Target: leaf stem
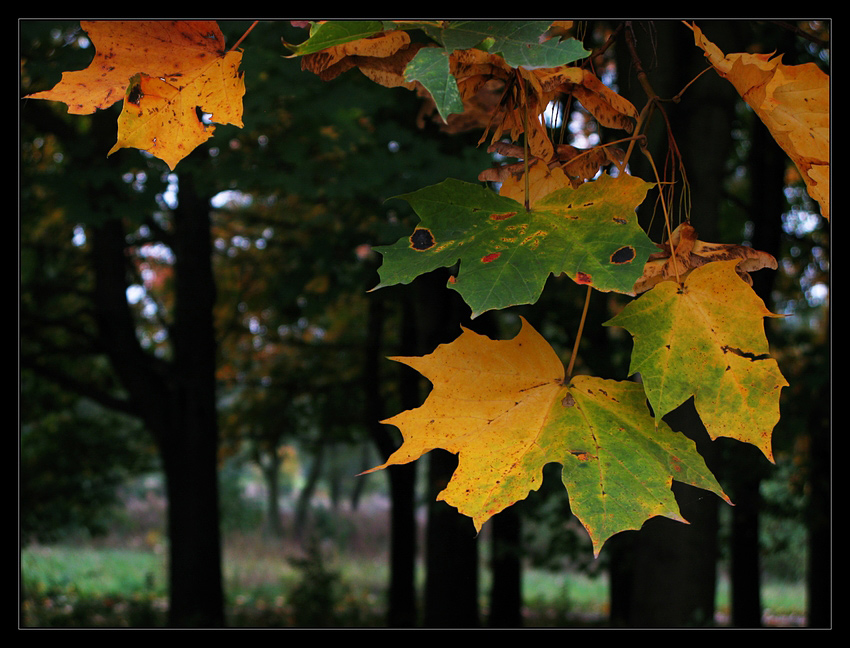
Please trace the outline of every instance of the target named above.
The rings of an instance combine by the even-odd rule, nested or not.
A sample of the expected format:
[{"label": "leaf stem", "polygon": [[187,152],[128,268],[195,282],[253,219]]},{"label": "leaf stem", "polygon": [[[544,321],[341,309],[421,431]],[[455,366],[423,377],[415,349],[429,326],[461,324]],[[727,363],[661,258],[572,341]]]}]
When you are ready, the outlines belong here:
[{"label": "leaf stem", "polygon": [[234,51],[248,35],[258,23],[260,21],[254,21],[251,25],[246,31],[231,47],[228,51]]},{"label": "leaf stem", "polygon": [[568,382],[572,375],[573,370],[581,338],[589,307],[590,298],[592,291],[592,287],[588,284],[584,306],[572,352],[568,367],[566,373],[565,382]]},{"label": "leaf stem", "polygon": [[667,230],[667,235],[671,248],[671,259],[673,264],[673,268],[676,276],[677,283],[681,283],[679,272],[678,261],[676,257],[676,250],[673,246],[672,235],[672,229],[666,203],[664,196],[664,192],[660,189],[662,183],[657,170],[654,160],[646,147],[642,146],[641,151],[650,163],[657,182],[659,186],[659,198],[661,202],[662,209]]}]

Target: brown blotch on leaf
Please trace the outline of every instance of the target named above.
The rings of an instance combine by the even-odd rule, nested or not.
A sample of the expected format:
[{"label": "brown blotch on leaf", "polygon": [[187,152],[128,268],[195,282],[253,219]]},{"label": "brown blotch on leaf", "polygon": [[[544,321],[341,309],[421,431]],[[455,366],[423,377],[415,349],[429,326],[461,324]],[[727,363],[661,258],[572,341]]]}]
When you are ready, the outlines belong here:
[{"label": "brown blotch on leaf", "polygon": [[140,84],[135,84],[130,87],[127,97],[128,103],[139,106],[141,100],[144,96],[144,93],[142,92]]},{"label": "brown blotch on leaf", "polygon": [[592,278],[589,274],[582,272],[577,272],[575,280],[577,284],[588,284],[592,283]]},{"label": "brown blotch on leaf", "polygon": [[610,261],[615,264],[625,264],[630,262],[635,259],[636,254],[635,249],[631,246],[623,246],[614,252],[610,257]]},{"label": "brown blotch on leaf", "polygon": [[503,213],[495,213],[491,214],[490,219],[496,221],[500,221],[505,220],[512,217],[516,215],[517,212],[507,212]]},{"label": "brown blotch on leaf", "polygon": [[496,260],[501,254],[501,252],[496,252],[484,256],[481,260],[482,263],[488,263]]},{"label": "brown blotch on leaf", "polygon": [[424,251],[432,248],[435,244],[435,240],[430,230],[422,228],[416,228],[409,238],[411,244],[411,248],[418,251]]}]

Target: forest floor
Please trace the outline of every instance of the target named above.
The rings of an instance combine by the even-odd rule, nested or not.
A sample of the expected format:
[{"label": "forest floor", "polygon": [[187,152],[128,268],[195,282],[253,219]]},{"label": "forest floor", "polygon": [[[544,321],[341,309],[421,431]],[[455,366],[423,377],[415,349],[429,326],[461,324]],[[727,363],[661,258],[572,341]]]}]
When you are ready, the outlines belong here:
[{"label": "forest floor", "polygon": [[[388,504],[380,496],[369,497],[353,512],[347,505],[335,509],[326,502],[314,506],[311,519],[313,532],[302,539],[294,531],[291,514],[284,513],[284,536],[271,537],[255,524],[224,532],[224,574],[228,625],[235,627],[382,627],[385,609],[385,585],[388,581]],[[165,541],[162,518],[163,503],[155,497],[127,502],[127,518],[121,527],[101,538],[25,547],[21,555],[21,626],[80,627],[155,627],[163,624],[167,607]],[[593,577],[574,571],[553,572],[527,567],[523,571],[524,627],[606,626],[608,610],[608,587],[604,575]],[[764,623],[773,626],[804,626],[801,586],[777,586],[769,588]],[[486,624],[486,594],[489,590],[489,571],[482,555],[481,583],[483,624]],[[723,602],[725,584],[721,577],[717,621],[720,626],[728,623]],[[421,586],[425,575],[420,567],[417,577]],[[482,531],[482,547],[488,546]],[[321,538],[316,544],[306,538]]]}]

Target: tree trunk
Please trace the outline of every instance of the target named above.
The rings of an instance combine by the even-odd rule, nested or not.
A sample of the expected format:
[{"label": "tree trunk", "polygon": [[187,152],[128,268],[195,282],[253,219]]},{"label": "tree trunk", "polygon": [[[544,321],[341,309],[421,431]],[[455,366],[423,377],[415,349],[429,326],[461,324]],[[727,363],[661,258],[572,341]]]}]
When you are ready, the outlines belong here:
[{"label": "tree trunk", "polygon": [[[390,521],[390,578],[388,590],[387,623],[389,627],[415,627],[417,620],[415,573],[417,542],[415,511],[415,497],[416,463],[389,467],[386,471],[390,487],[391,512]],[[366,351],[364,363],[364,381],[367,401],[365,409],[366,423],[383,462],[398,446],[397,440],[380,421],[386,417],[381,388],[383,377],[380,364],[385,353],[383,332],[385,320],[385,305],[383,295],[374,295],[369,302]],[[402,374],[399,384],[402,403],[415,402],[417,394],[416,380],[408,374]],[[402,353],[406,354],[411,342],[412,322],[403,316]]]},{"label": "tree trunk", "polygon": [[471,519],[460,514],[456,509],[441,501],[436,501],[437,494],[445,489],[457,465],[457,456],[438,449],[428,453],[429,466],[427,499],[429,507],[426,540],[426,580],[424,606],[424,626],[430,628],[474,628],[480,625],[478,605],[478,554],[477,535]]},{"label": "tree trunk", "polygon": [[174,626],[195,627],[216,627],[224,624],[218,491],[218,426],[215,383],[216,345],[213,312],[215,297],[215,284],[212,267],[212,251],[209,198],[196,193],[190,176],[180,176],[178,207],[174,210],[175,308],[173,331],[173,374],[170,379],[172,411],[162,445],[169,501],[169,522],[171,591],[170,623]]},{"label": "tree trunk", "polygon": [[[717,497],[704,493],[673,483],[684,517],[690,522],[689,526],[663,518],[652,518],[639,532],[612,545],[612,620],[613,624],[664,627],[708,625],[713,622],[717,551]],[[681,155],[690,192],[691,210],[679,211],[678,197],[666,206],[674,212],[673,227],[688,216],[702,240],[715,241],[727,159],[732,147],[733,111],[737,95],[729,82],[706,74],[690,87],[680,104],[667,103],[662,106],[669,118],[669,126],[656,114],[651,128],[648,147],[663,180],[684,180],[675,166],[676,177],[666,175],[665,164],[670,146],[668,136],[673,135]],[[635,50],[655,92],[665,100],[677,94],[705,68],[704,58],[694,45],[692,33],[678,22],[660,21],[634,24]],[[667,417],[673,428],[698,441],[698,447],[710,468],[715,468],[714,450],[690,401]],[[618,46],[618,87],[640,109],[646,101],[635,73],[637,69],[626,48]],[[705,34],[728,52],[733,23],[706,23]],[[653,181],[653,169],[637,154],[630,162],[634,174]],[[661,216],[656,217],[650,235],[655,240],[662,239]],[[650,222],[651,214],[642,209],[639,215],[644,225]],[[646,206],[652,212],[653,199]]]},{"label": "tree trunk", "polygon": [[265,462],[258,460],[258,464],[261,468],[267,486],[266,515],[267,519],[266,532],[271,538],[282,538],[284,534],[283,524],[280,513],[279,501],[280,497],[280,472],[281,460],[277,453],[269,452]]},{"label": "tree trunk", "polygon": [[491,522],[492,540],[492,585],[490,601],[489,626],[495,628],[516,628],[523,626],[522,611],[522,570],[520,558],[522,554],[521,533],[521,515],[516,504],[494,516]]},{"label": "tree trunk", "polygon": [[101,343],[135,407],[156,439],[163,461],[168,499],[169,571],[170,596],[169,624],[178,627],[218,627],[224,624],[218,501],[217,460],[218,434],[215,395],[215,344],[212,317],[214,296],[208,207],[186,181],[180,189],[180,204],[175,214],[174,249],[176,260],[175,314],[172,334],[173,362],[167,363],[144,352],[136,341],[134,321],[126,300],[128,269],[123,224],[114,218],[93,229],[92,244],[96,282],[94,294]]}]

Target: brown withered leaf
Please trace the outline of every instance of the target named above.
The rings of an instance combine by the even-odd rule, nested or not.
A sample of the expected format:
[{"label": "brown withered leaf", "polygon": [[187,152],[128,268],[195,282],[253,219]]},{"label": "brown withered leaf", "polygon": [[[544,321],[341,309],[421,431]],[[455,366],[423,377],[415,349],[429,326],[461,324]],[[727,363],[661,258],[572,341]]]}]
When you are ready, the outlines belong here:
[{"label": "brown withered leaf", "polygon": [[[528,191],[528,204],[533,205],[539,199],[559,189],[572,186],[570,180],[558,165],[548,165],[538,159],[532,159],[527,166],[529,176]],[[522,204],[525,200],[525,181],[526,165],[524,161],[485,170],[479,174],[478,179],[483,182],[496,182],[501,183],[499,195],[511,198]]]},{"label": "brown withered leaf", "polygon": [[639,294],[649,290],[662,281],[683,281],[692,270],[712,262],[740,259],[736,267],[737,274],[751,286],[752,280],[748,273],[764,268],[777,269],[776,259],[770,254],[747,246],[732,244],[710,243],[698,240],[695,228],[684,221],[673,231],[670,239],[662,244],[656,244],[661,251],[651,255],[644,267],[643,275],[635,284],[633,292]]},{"label": "brown withered leaf", "polygon": [[[527,165],[525,160],[484,170],[478,176],[479,181],[501,183],[500,194],[509,196],[520,202],[524,202],[525,182],[524,176],[527,168],[529,173],[529,203],[533,205],[536,199],[561,188],[570,187],[574,189],[595,177],[601,169],[612,164],[620,166],[623,155],[622,151],[613,147],[599,146],[584,150],[568,145],[559,145],[555,150],[555,156],[549,163],[531,156]],[[524,155],[523,146],[497,140],[488,147],[488,152],[521,159]]]},{"label": "brown withered leaf", "polygon": [[[603,84],[591,71],[573,66],[530,69],[510,67],[501,56],[476,49],[454,51],[450,57],[451,73],[456,79],[459,92],[465,108],[463,115],[453,115],[448,124],[440,127],[454,132],[483,128],[482,142],[489,138],[494,144],[506,135],[512,141],[519,141],[521,135],[526,132],[531,154],[549,163],[559,158],[559,153],[552,144],[541,117],[551,102],[563,95],[571,95],[580,102],[597,121],[604,126],[632,132],[638,112],[631,103]],[[420,120],[427,116],[429,108],[424,108],[420,115]],[[566,168],[567,175],[580,178],[581,172],[573,174]],[[583,159],[582,164],[591,162]]]},{"label": "brown withered leaf", "polygon": [[412,48],[412,53],[404,54],[411,44],[408,33],[399,29],[379,33],[371,37],[356,40],[337,45],[303,56],[301,61],[302,69],[313,73],[323,80],[330,81],[351,68],[357,67],[376,82],[393,87],[405,84],[403,77],[403,69],[419,48]]}]

